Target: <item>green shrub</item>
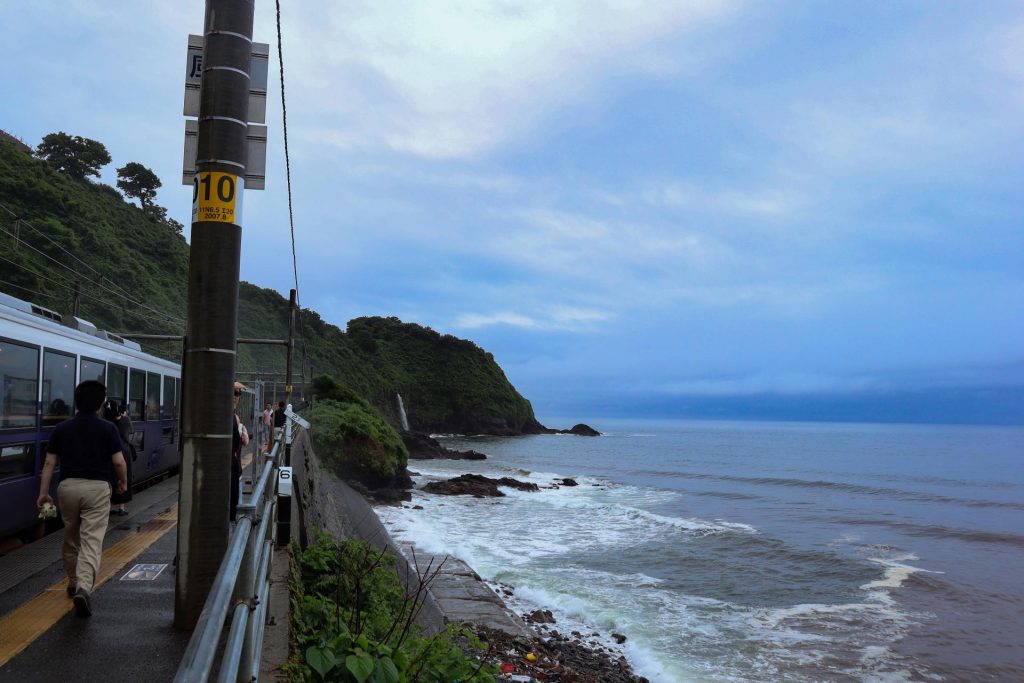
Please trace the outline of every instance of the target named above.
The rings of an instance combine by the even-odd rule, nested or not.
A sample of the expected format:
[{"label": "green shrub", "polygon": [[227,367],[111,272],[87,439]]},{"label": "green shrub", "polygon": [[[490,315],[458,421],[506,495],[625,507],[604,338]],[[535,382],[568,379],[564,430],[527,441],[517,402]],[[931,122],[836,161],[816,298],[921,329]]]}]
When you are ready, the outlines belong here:
[{"label": "green shrub", "polygon": [[330,399],[318,399],[306,414],[311,426],[312,443],[315,451],[328,468],[340,477],[353,478],[373,488],[386,485],[403,472],[408,460],[408,451],[397,432],[361,398],[356,402],[342,402]]},{"label": "green shrub", "polygon": [[495,680],[496,670],[468,656],[452,642],[453,637],[460,636],[473,647],[480,648],[479,642],[469,634],[452,628],[433,637],[425,637],[413,623],[416,609],[415,595],[405,591],[394,569],[394,558],[357,541],[336,542],[326,534],[319,534],[305,551],[293,550],[291,590],[293,655],[286,668],[290,680],[304,682],[337,681],[363,683],[466,682],[481,683]]}]

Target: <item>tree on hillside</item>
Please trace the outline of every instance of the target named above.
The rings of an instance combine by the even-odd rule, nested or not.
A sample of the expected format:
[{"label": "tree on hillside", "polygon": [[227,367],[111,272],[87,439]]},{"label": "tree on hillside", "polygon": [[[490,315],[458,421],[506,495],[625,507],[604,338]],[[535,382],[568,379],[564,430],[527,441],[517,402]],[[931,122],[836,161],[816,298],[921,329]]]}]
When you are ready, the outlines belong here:
[{"label": "tree on hillside", "polygon": [[183,224],[172,218],[168,217],[166,208],[152,203],[145,212],[158,221],[170,227],[178,233],[182,233],[184,228]]},{"label": "tree on hillside", "polygon": [[98,141],[78,136],[71,136],[63,132],[47,134],[36,148],[36,156],[45,160],[56,169],[76,179],[83,179],[88,175],[99,176],[99,169],[110,162],[111,158],[105,146]]},{"label": "tree on hillside", "polygon": [[157,189],[163,184],[152,170],[137,162],[130,162],[117,169],[118,179],[116,185],[127,197],[138,198],[144,210],[148,210],[152,205]]}]

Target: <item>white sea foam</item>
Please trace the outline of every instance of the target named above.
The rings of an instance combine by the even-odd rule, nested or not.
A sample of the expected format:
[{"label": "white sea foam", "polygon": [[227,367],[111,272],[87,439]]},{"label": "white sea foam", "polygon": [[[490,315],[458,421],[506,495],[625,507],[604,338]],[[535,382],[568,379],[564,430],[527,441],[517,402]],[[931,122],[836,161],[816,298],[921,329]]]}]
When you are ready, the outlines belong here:
[{"label": "white sea foam", "polygon": [[[904,637],[914,618],[900,609],[893,597],[911,574],[923,570],[910,564],[916,557],[877,546],[859,546],[860,536],[850,534],[828,545],[837,556],[851,545],[861,561],[869,560],[881,567],[881,576],[860,586],[862,598],[849,602],[758,607],[680,591],[678,577],[671,582],[629,567],[630,559],[637,550],[683,543],[696,548],[708,536],[718,547],[748,543],[747,536],[762,535],[757,528],[744,522],[687,515],[688,502],[679,492],[615,483],[601,477],[545,471],[558,467],[518,468],[489,459],[485,461],[416,461],[417,485],[472,471],[491,477],[511,476],[543,487],[538,493],[503,488],[506,497],[486,500],[431,495],[415,490],[412,497],[422,510],[383,508],[380,514],[396,538],[433,553],[447,553],[465,561],[485,578],[513,586],[515,594],[506,601],[519,614],[548,608],[556,615],[558,632],[580,631],[586,642],[598,630],[600,645],[625,654],[637,672],[653,681],[714,681],[821,680],[813,672],[830,671],[854,680],[900,681],[909,677],[891,646]],[[580,486],[550,488],[568,475]],[[623,647],[608,639],[613,631],[628,637]],[[608,557],[599,568],[587,562]]]}]

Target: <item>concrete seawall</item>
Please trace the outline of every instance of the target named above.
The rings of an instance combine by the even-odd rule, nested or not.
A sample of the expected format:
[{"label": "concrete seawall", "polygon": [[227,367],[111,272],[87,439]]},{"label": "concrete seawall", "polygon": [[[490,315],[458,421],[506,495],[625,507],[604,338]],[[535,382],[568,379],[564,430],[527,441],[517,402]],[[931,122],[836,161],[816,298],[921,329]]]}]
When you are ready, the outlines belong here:
[{"label": "concrete seawall", "polygon": [[465,563],[453,557],[431,555],[394,542],[373,509],[361,495],[321,466],[311,446],[308,433],[303,432],[293,446],[292,461],[296,499],[292,507],[298,514],[293,516],[292,528],[304,546],[317,528],[336,538],[363,540],[378,549],[395,553],[398,557],[397,570],[406,586],[414,590],[421,578],[420,574],[440,568],[430,581],[421,597],[422,607],[416,622],[430,633],[438,632],[448,623],[464,623],[501,630],[516,636],[529,637],[530,631],[522,621],[508,609],[498,595]]}]

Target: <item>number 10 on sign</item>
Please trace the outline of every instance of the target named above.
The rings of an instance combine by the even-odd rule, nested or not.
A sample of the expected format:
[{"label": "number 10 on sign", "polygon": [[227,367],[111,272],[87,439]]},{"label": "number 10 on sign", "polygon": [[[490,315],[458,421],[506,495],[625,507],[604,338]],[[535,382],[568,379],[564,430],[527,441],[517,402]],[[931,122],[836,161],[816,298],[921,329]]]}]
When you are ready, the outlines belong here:
[{"label": "number 10 on sign", "polygon": [[193,197],[192,222],[221,222],[240,225],[241,215],[241,186],[239,176],[226,173],[209,171],[197,173],[193,181]]}]

